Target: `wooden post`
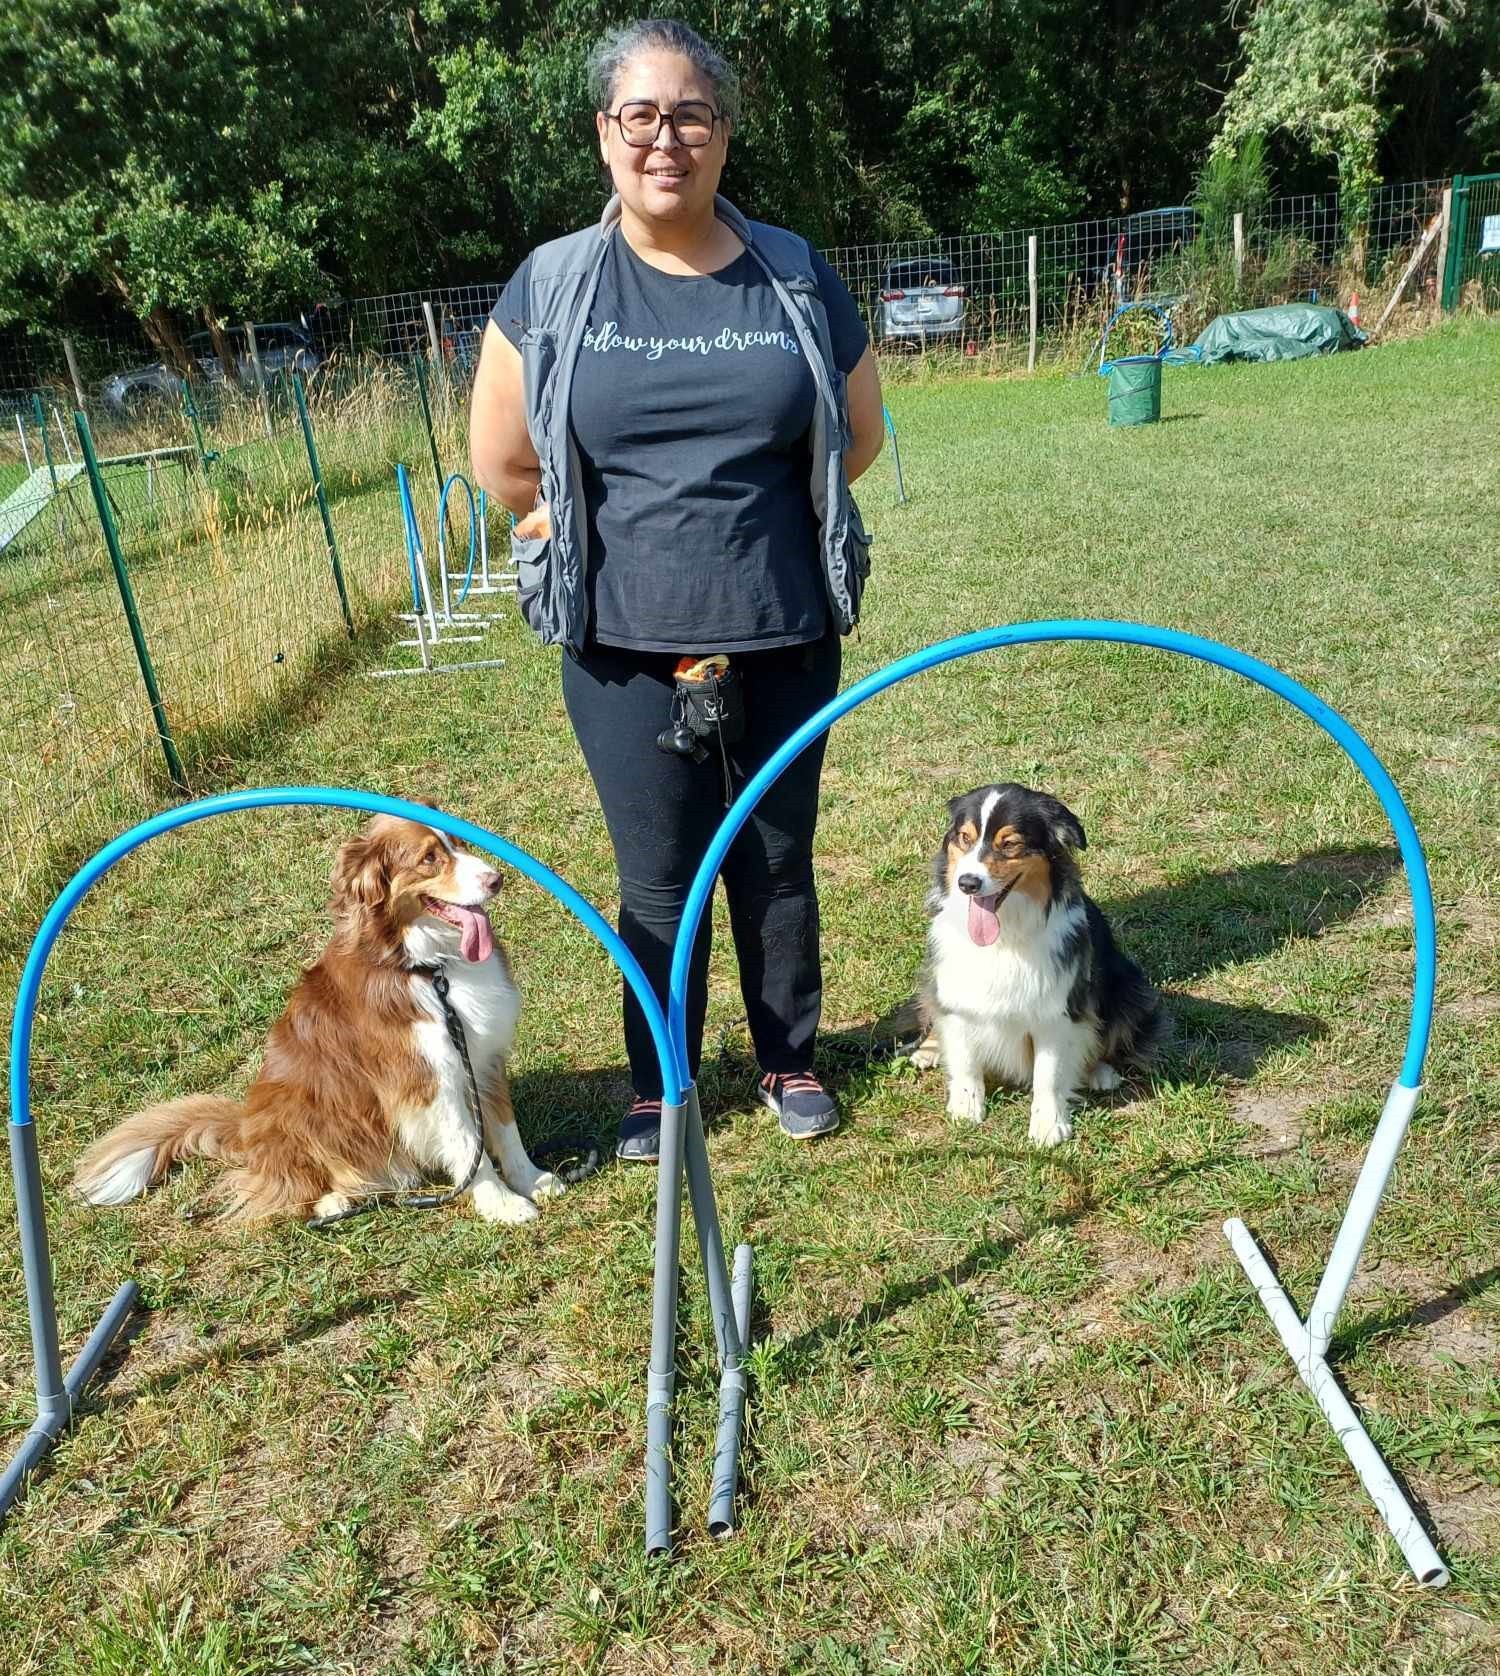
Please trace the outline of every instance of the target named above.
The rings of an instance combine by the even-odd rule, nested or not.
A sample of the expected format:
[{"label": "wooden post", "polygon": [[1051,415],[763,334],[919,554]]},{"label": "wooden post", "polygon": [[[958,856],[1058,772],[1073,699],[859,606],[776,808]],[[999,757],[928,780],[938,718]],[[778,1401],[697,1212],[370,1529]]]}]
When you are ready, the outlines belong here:
[{"label": "wooden post", "polygon": [[1242,212],[1235,212],[1233,219],[1233,229],[1235,284],[1237,290],[1242,287],[1245,249],[1244,238],[1244,218]]},{"label": "wooden post", "polygon": [[1037,258],[1038,244],[1037,235],[1032,234],[1028,236],[1027,258],[1029,301],[1029,331],[1028,372],[1034,372],[1036,363],[1039,307],[1037,276]]},{"label": "wooden post", "polygon": [[65,357],[73,387],[77,407],[83,410],[86,406],[83,386],[73,342],[70,336],[64,336],[62,340]]},{"label": "wooden post", "polygon": [[1453,194],[1451,185],[1444,189],[1442,197],[1440,239],[1436,267],[1436,283],[1438,306],[1442,309],[1446,281],[1450,231],[1452,218]]},{"label": "wooden post", "polygon": [[272,438],[274,434],[267,388],[254,325],[248,322],[245,326],[246,337],[263,417],[267,437]]},{"label": "wooden post", "polygon": [[438,396],[446,415],[449,410],[452,392],[446,375],[447,370],[442,359],[440,339],[431,302],[424,299],[422,305],[428,339],[429,355],[437,387]]},{"label": "wooden post", "polygon": [[1438,236],[1442,218],[1440,211],[1429,223],[1418,246],[1386,304],[1384,309],[1370,335],[1374,336],[1382,330],[1405,290],[1413,275],[1417,271],[1434,240]]}]

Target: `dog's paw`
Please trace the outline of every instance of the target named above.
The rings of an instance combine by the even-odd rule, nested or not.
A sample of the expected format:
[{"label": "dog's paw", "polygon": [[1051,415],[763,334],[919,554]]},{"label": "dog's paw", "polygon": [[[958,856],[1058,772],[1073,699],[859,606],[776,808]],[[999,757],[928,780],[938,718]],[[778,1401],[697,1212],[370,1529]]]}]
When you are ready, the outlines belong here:
[{"label": "dog's paw", "polygon": [[939,1046],[935,1036],[929,1035],[904,1056],[918,1071],[929,1071],[937,1068],[941,1062],[941,1055]]},{"label": "dog's paw", "polygon": [[355,1201],[347,1196],[336,1192],[329,1192],[318,1200],[313,1209],[314,1218],[341,1217],[352,1209]]},{"label": "dog's paw", "polygon": [[539,1172],[528,1196],[538,1204],[562,1196],[566,1190],[566,1184],[552,1172]]},{"label": "dog's paw", "polygon": [[1094,1066],[1089,1078],[1089,1088],[1095,1092],[1112,1092],[1122,1085],[1123,1079],[1118,1070],[1103,1060]]},{"label": "dog's paw", "polygon": [[540,1213],[532,1202],[498,1183],[484,1182],[473,1190],[473,1203],[478,1214],[484,1221],[513,1225],[520,1225],[537,1219]]},{"label": "dog's paw", "polygon": [[985,1091],[982,1083],[974,1081],[964,1082],[953,1082],[949,1083],[947,1110],[950,1118],[958,1122],[976,1124],[982,1121],[984,1115]]},{"label": "dog's paw", "polygon": [[1055,1147],[1071,1138],[1073,1131],[1071,1120],[1066,1110],[1049,1105],[1044,1107],[1033,1105],[1029,1129],[1029,1138],[1032,1143],[1043,1148]]}]

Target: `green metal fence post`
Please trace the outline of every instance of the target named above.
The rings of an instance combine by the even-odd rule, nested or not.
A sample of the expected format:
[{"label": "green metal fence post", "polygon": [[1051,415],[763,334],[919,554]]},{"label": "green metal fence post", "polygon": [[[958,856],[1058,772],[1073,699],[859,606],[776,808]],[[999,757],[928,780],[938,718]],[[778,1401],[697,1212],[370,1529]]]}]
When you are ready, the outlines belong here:
[{"label": "green metal fence post", "polygon": [[1464,247],[1467,229],[1468,187],[1467,177],[1461,174],[1454,176],[1452,184],[1451,218],[1446,268],[1442,280],[1441,310],[1445,313],[1452,312],[1458,303],[1464,266]]},{"label": "green metal fence post", "polygon": [[418,386],[421,406],[426,429],[435,484],[435,491],[440,497],[443,487],[443,477],[434,432],[425,365],[421,354],[413,354],[412,361]]},{"label": "green metal fence post", "polygon": [[190,383],[185,380],[183,394],[183,408],[192,425],[198,451],[201,470],[206,472],[208,467],[220,460],[220,451],[208,449],[200,417]]},{"label": "green metal fence post", "polygon": [[356,630],[348,597],[322,473],[307,405],[304,374],[299,369],[292,374],[292,386],[314,483],[316,498],[323,524],[334,579],[344,619],[350,638],[354,638]]},{"label": "green metal fence post", "polygon": [[111,507],[98,462],[87,417],[81,410],[75,410],[74,419],[94,499],[131,635],[138,664],[147,693],[168,773],[175,788],[185,793],[190,789],[172,734],[158,687],[155,671],[145,639]]},{"label": "green metal fence post", "polygon": [[56,469],[47,436],[45,416],[40,394],[33,392],[31,399],[33,415],[42,443],[45,461],[49,474],[54,499],[58,496],[59,486]]}]

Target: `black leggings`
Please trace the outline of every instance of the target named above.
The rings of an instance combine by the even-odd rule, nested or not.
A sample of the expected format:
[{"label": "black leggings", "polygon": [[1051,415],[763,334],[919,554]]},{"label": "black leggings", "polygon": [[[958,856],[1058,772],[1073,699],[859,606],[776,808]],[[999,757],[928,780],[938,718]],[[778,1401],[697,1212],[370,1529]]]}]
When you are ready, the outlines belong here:
[{"label": "black leggings", "polygon": [[[657,748],[656,738],[669,723],[676,655],[590,646],[581,657],[562,659],[565,705],[598,793],[613,844],[620,880],[620,932],[665,1007],[673,944],[691,881],[725,810],[722,763],[716,750],[701,764]],[[722,869],[750,1032],[760,1066],[769,1073],[810,1070],[822,995],[818,907],[811,859],[824,743],[821,737],[795,761],[765,795],[730,849]],[[737,792],[791,732],[838,691],[841,643],[833,635],[811,645],[732,655],[745,687],[746,732],[729,753]],[[639,1097],[661,1096],[659,1064],[641,1008],[625,987],[624,1030],[633,1083]],[[705,912],[694,952],[687,1009],[687,1031],[692,1075],[697,1076],[705,1017],[711,916]]]}]

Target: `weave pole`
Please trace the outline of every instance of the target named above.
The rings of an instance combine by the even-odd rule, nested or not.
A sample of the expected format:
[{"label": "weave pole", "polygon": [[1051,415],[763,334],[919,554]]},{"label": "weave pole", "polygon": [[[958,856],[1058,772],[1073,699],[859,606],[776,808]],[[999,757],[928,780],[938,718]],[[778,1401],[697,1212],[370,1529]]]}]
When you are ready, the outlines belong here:
[{"label": "weave pole", "polygon": [[1448,1581],[1448,1570],[1334,1378],[1326,1358],[1332,1332],[1418,1098],[1433,1012],[1436,969],[1436,929],[1429,877],[1420,841],[1401,795],[1385,769],[1354,727],[1314,694],[1271,666],[1218,642],[1166,628],[1109,620],[1057,620],[994,627],[945,640],[894,662],[839,694],[793,733],[744,788],[715,833],[690,889],[674,946],[667,1019],[678,1064],[687,1065],[686,1006],[691,950],[729,847],[766,791],[806,748],[855,708],[899,682],[959,658],[1012,646],[1057,642],[1098,642],[1137,645],[1186,656],[1240,674],[1291,704],[1316,723],[1345,751],[1371,786],[1389,819],[1402,857],[1412,901],[1415,966],[1413,997],[1404,1061],[1372,1140],[1307,1320],[1300,1319],[1242,1220],[1230,1219],[1223,1229],[1303,1379],[1321,1409],[1419,1583],[1440,1587]]},{"label": "weave pole", "polygon": [[[30,1097],[30,1062],[34,1016],[47,960],[64,925],[90,887],[124,857],[158,835],[209,818],[272,807],[319,806],[408,818],[492,853],[553,896],[579,920],[611,956],[645,1014],[660,1064],[664,1093],[651,1372],[648,1398],[647,1547],[660,1554],[671,1546],[670,1445],[674,1375],[680,1193],[685,1148],[695,1170],[691,1197],[712,1298],[730,1296],[695,1092],[679,1078],[662,1008],[632,953],[594,907],[562,878],[515,844],[475,824],[421,804],[367,792],[314,785],[238,791],[177,806],[127,830],[86,863],[58,896],[33,941],[20,981],[11,1032],[9,1137],[35,1367],[37,1415],[0,1480],[0,1517],[13,1504],[25,1481],[69,1423],[85,1387],[131,1314],[140,1295],[133,1279],[122,1284],[67,1375],[62,1374],[43,1190]],[[732,1503],[739,1432],[731,1449],[721,1426],[715,1474],[717,1516],[730,1518],[723,1505],[721,1460],[729,1474],[728,1499]],[[716,1337],[721,1353],[735,1352],[723,1379],[744,1391],[737,1339],[721,1331],[716,1315]],[[748,1319],[748,1270],[742,1280],[737,1267],[735,1296],[746,1293],[743,1314]]]}]

